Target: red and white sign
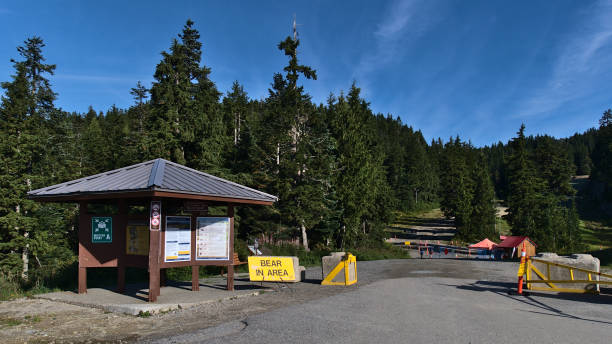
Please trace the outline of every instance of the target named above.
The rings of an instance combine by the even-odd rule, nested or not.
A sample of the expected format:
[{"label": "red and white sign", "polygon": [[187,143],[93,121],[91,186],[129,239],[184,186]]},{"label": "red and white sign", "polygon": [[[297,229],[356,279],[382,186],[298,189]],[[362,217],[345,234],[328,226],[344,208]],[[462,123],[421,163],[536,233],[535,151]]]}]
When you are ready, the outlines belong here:
[{"label": "red and white sign", "polygon": [[159,231],[160,229],[161,217],[161,202],[159,201],[153,201],[151,202],[150,223],[150,230],[153,231]]}]

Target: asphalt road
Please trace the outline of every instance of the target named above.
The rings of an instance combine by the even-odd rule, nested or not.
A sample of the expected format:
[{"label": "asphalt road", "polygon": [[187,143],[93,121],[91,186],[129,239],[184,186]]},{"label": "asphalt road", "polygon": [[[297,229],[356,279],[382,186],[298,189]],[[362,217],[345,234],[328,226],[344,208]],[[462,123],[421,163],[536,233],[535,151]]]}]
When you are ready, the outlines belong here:
[{"label": "asphalt road", "polygon": [[216,326],[156,339],[154,343],[390,343],[608,343],[612,340],[612,295],[585,295],[540,293],[527,296],[510,296],[507,291],[515,287],[517,263],[509,263],[440,259],[411,259],[406,260],[358,262],[359,282],[357,286],[347,288],[345,292],[251,315]]}]

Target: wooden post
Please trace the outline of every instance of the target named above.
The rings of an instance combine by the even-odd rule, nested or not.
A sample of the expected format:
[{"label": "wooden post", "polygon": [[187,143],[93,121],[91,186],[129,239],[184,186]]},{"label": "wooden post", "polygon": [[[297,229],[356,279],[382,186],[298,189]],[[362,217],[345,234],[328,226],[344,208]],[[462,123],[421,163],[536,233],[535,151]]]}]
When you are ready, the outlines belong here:
[{"label": "wooden post", "polygon": [[233,204],[228,204],[227,211],[227,215],[230,219],[230,233],[229,254],[230,264],[226,267],[228,268],[227,275],[227,291],[234,291],[234,266],[232,265],[233,261],[234,249],[234,208]]},{"label": "wooden post", "polygon": [[199,267],[198,265],[194,265],[190,268],[192,268],[192,291],[199,291]]},{"label": "wooden post", "polygon": [[[160,234],[164,224],[165,216],[160,216],[160,230],[151,230],[150,233],[149,262],[148,266],[149,272],[149,293],[148,298],[149,302],[155,302],[159,294],[160,286],[160,269],[159,265],[160,249]],[[163,203],[162,205],[161,214],[164,214]],[[155,199],[151,201],[156,201]]]},{"label": "wooden post", "polygon": [[125,292],[125,273],[126,269],[124,265],[120,262],[122,261],[120,259],[118,263],[119,264],[117,269],[118,273],[117,278],[117,290],[120,294]]},{"label": "wooden post", "polygon": [[167,284],[167,269],[160,269],[160,286],[166,286]]},{"label": "wooden post", "polygon": [[79,204],[79,226],[78,230],[79,246],[79,258],[78,281],[78,294],[87,293],[87,271],[85,257],[85,249],[84,245],[87,231],[91,231],[90,224],[88,220],[87,213],[87,201],[80,201]]},{"label": "wooden post", "polygon": [[79,265],[78,274],[78,294],[82,294],[87,292],[87,268],[85,267],[80,267]]},{"label": "wooden post", "polygon": [[[194,264],[196,260],[197,254],[196,240],[197,220],[197,214],[193,212],[191,214],[191,260],[192,264]],[[192,291],[199,291],[199,266],[197,265],[192,265]]]},{"label": "wooden post", "polygon": [[117,218],[115,235],[115,239],[118,243],[117,268],[118,275],[117,276],[117,290],[120,294],[125,292],[125,273],[126,269],[125,265],[126,245],[126,237],[128,209],[127,203],[125,199],[118,199],[118,214]]}]

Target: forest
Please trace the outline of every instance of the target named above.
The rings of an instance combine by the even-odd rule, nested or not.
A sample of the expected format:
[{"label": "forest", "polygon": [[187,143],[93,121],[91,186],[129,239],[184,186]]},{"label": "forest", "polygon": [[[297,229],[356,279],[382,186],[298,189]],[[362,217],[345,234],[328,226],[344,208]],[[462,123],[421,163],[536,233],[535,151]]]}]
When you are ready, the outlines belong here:
[{"label": "forest", "polygon": [[592,193],[603,203],[612,200],[612,110],[605,110],[597,127],[568,138],[526,136],[524,124],[510,141],[477,148],[460,136],[426,142],[421,132],[389,114],[374,114],[356,82],[347,86],[347,91],[329,95],[325,104],[315,104],[299,80],[317,79],[316,67],[306,66],[298,58],[299,40],[288,36],[273,47],[288,60],[271,78],[266,99],[251,99],[238,80],[224,94],[210,77],[212,66],[206,66],[200,34],[189,19],[161,57],[153,73],[154,83],[145,86],[138,80],[130,91],[135,103],[128,108],[92,109],[84,113],[69,113],[56,107],[52,79],[56,66],[45,61],[43,38],[29,37],[16,50],[11,80],[3,81],[0,109],[0,279],[26,281],[44,277],[76,262],[78,205],[70,204],[41,204],[26,198],[27,191],[156,158],[164,158],[280,197],[273,207],[238,207],[236,226],[238,237],[246,241],[258,236],[270,237],[279,242],[297,242],[303,249],[377,247],[383,244],[387,228],[397,212],[440,207],[447,217],[454,218],[458,239],[466,243],[496,236],[494,226],[496,201],[509,207],[506,219],[515,235],[529,235],[538,245],[538,249],[564,253],[582,250],[578,198],[571,182],[574,175],[590,175]]}]

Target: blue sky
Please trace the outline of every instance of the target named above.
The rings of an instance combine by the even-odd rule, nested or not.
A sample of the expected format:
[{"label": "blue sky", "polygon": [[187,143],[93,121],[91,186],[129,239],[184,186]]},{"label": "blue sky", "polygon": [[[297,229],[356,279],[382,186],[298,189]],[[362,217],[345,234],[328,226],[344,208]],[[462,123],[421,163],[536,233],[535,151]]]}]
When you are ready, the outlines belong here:
[{"label": "blue sky", "polygon": [[134,103],[128,91],[139,80],[149,86],[161,51],[167,50],[188,17],[194,20],[203,42],[203,63],[212,69],[211,77],[221,92],[226,92],[235,79],[243,84],[250,97],[257,99],[265,97],[274,73],[282,70],[287,60],[276,48],[277,43],[291,33],[292,17],[296,14],[301,41],[300,60],[318,71],[319,80],[303,82],[315,102],[324,102],[330,92],[337,94],[356,81],[374,111],[401,117],[403,122],[422,131],[426,139],[459,135],[480,146],[512,138],[523,121],[529,134],[547,134],[563,138],[595,126],[603,111],[612,106],[612,1],[461,1],[410,0],[394,1],[282,1],[175,1],[39,1],[0,1],[0,81],[8,81],[13,71],[10,59],[17,57],[16,47],[31,35],[40,35],[47,44],[44,52],[48,63],[57,64],[56,75],[51,78],[54,90],[58,93],[56,105],[68,111],[86,112],[89,105],[104,111],[112,105],[127,107]]}]

